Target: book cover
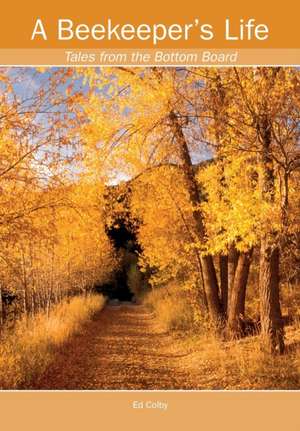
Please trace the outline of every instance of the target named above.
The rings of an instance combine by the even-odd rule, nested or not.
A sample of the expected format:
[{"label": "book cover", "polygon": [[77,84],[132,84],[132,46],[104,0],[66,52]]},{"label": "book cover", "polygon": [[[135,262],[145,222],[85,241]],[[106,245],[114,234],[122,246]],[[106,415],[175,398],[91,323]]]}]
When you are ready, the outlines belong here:
[{"label": "book cover", "polygon": [[299,5],[293,0],[277,5],[269,1],[201,3],[190,0],[180,4],[171,1],[144,3],[133,0],[108,4],[61,2],[42,3],[31,0],[19,5],[5,3],[0,20],[0,391],[3,429],[132,429],[151,428],[229,430],[299,429],[296,404],[299,400],[300,376],[300,197],[300,86]]}]

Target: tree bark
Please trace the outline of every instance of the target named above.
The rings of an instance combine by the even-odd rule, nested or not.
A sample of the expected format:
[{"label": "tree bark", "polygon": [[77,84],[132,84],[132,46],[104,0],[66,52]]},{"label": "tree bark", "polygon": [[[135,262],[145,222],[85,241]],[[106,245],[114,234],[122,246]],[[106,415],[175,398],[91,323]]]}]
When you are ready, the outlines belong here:
[{"label": "tree bark", "polygon": [[226,255],[220,254],[219,257],[220,282],[221,298],[222,306],[224,313],[224,315],[227,315],[228,301],[228,256]]},{"label": "tree bark", "polygon": [[269,239],[267,234],[261,241],[260,258],[260,273],[259,277],[260,293],[260,305],[261,327],[263,349],[270,353],[275,353],[277,350],[280,354],[284,352],[284,337],[283,322],[281,313],[279,293],[279,249],[271,245],[270,237]]},{"label": "tree bark", "polygon": [[[261,239],[260,256],[259,286],[260,294],[260,309],[261,327],[262,343],[264,350],[272,354],[276,352],[283,353],[284,349],[284,339],[283,322],[281,312],[279,294],[279,265],[280,257],[276,239],[276,233],[270,229],[263,234]],[[264,116],[258,126],[258,131],[260,135],[262,144],[261,159],[262,174],[261,175],[261,187],[262,197],[264,201],[270,204],[274,203],[275,183],[271,145],[271,127],[267,116]]]},{"label": "tree bark", "polygon": [[252,249],[247,252],[241,253],[238,260],[238,263],[236,268],[233,286],[231,292],[229,309],[228,313],[228,317],[227,332],[230,338],[238,338],[242,336],[244,331],[244,321],[245,307],[246,289],[248,280],[249,272],[253,250]]},{"label": "tree bark", "polygon": [[[197,235],[201,243],[205,244],[207,238],[204,225],[203,215],[199,207],[201,202],[200,195],[188,147],[180,124],[175,113],[171,111],[170,116],[171,125],[173,126],[178,145],[179,155],[182,162],[184,176],[191,202],[194,206],[193,215]],[[223,320],[223,315],[222,308],[218,292],[218,283],[212,255],[202,255],[201,260],[206,297],[208,305],[209,312],[212,319],[217,324]]]},{"label": "tree bark", "polygon": [[[228,258],[228,298],[230,298],[234,283],[235,274],[239,256],[239,252],[233,244],[229,249]],[[229,316],[229,311],[230,301],[229,299],[227,306],[227,313]]]}]

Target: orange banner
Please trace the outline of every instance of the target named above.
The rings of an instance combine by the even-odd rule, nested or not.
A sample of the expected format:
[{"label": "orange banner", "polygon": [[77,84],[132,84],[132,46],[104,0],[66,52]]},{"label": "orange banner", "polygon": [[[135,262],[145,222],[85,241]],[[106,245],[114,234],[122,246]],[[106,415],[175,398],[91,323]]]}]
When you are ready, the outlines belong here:
[{"label": "orange banner", "polygon": [[299,404],[300,393],[230,392],[143,392],[134,391],[130,392],[72,392],[10,393],[0,393],[0,401],[2,409],[2,429],[29,431],[52,430],[66,431],[99,430],[105,429],[112,430],[159,430],[206,430],[243,431],[264,430],[280,431],[287,429],[294,431],[299,430],[300,422],[297,408]]},{"label": "orange banner", "polygon": [[300,64],[300,49],[266,49],[262,50],[258,49],[247,49],[225,50],[218,49],[204,50],[195,49],[185,50],[152,49],[145,50],[105,49],[101,50],[55,49],[0,49],[0,65],[5,66],[79,66],[183,66],[224,66],[233,65],[246,66],[261,65],[270,66],[275,65],[290,66]]},{"label": "orange banner", "polygon": [[[0,48],[86,48],[101,49],[105,48],[144,49],[155,47],[173,49],[225,48],[229,49],[242,48],[299,48],[299,1],[293,0],[283,3],[271,1],[254,0],[246,2],[226,1],[201,2],[194,0],[187,0],[183,2],[161,1],[142,2],[135,0],[108,2],[96,2],[87,0],[83,3],[68,0],[45,2],[32,0],[20,3],[6,2],[0,18]],[[36,29],[37,33],[31,41],[38,18],[42,22],[43,29],[38,25]],[[63,40],[59,40],[59,20],[63,20],[61,27]]]}]

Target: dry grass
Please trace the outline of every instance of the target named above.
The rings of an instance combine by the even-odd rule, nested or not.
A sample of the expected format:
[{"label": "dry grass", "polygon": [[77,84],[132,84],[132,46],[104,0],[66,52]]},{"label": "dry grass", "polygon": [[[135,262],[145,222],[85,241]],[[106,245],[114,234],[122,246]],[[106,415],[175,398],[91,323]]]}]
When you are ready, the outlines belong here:
[{"label": "dry grass", "polygon": [[167,331],[178,330],[188,330],[192,328],[194,323],[193,309],[187,295],[182,292],[174,286],[170,286],[170,288],[158,288],[154,289],[147,294],[144,299],[144,304],[148,305],[155,314],[157,322],[161,328]]},{"label": "dry grass", "polygon": [[287,389],[300,389],[300,322],[296,319],[292,325],[286,328],[286,343],[287,347],[285,355],[272,357],[262,351],[259,336],[252,336],[236,341],[225,341],[217,337],[207,321],[201,321],[191,318],[192,314],[184,298],[178,296],[177,289],[172,288],[167,292],[162,289],[153,290],[147,296],[144,302],[152,307],[157,321],[162,328],[169,332],[173,339],[172,347],[176,353],[180,355],[180,366],[185,370],[189,370],[197,389],[254,389],[258,390]]},{"label": "dry grass", "polygon": [[287,351],[285,355],[273,357],[264,353],[261,349],[259,337],[249,337],[239,341],[231,342],[224,342],[213,338],[204,340],[201,336],[197,341],[195,339],[184,342],[189,345],[191,354],[187,356],[182,365],[185,369],[189,368],[193,372],[200,372],[203,389],[229,389],[233,390],[248,389],[263,390],[286,389],[299,389],[300,385],[299,374],[299,366],[300,352],[296,350]]},{"label": "dry grass", "polygon": [[54,307],[49,316],[44,313],[40,313],[33,318],[20,320],[12,332],[2,334],[0,349],[0,388],[5,389],[14,389],[28,386],[37,376],[41,375],[54,358],[55,352],[65,343],[69,340],[71,336],[78,332],[84,323],[88,321],[92,316],[104,306],[105,301],[104,297],[97,295],[91,295],[86,297],[77,297],[73,298],[69,301],[65,301]]}]

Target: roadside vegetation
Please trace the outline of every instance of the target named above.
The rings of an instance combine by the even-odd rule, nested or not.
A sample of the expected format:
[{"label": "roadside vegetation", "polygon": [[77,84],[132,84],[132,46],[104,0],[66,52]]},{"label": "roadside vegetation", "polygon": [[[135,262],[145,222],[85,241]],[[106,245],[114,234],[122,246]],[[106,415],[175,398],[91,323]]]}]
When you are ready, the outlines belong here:
[{"label": "roadside vegetation", "polygon": [[[207,376],[207,380],[203,385],[203,389],[253,389],[257,390],[270,389],[298,389],[300,384],[300,325],[299,318],[292,318],[299,309],[298,286],[291,289],[286,286],[282,290],[282,303],[286,323],[285,334],[286,351],[284,355],[271,356],[262,350],[261,345],[259,325],[248,327],[248,336],[237,340],[228,340],[225,333],[216,333],[215,329],[204,316],[193,315],[193,308],[188,294],[180,298],[180,288],[173,283],[166,287],[153,289],[143,296],[143,302],[152,312],[159,328],[171,337],[170,348],[175,354],[183,355],[181,362],[183,368],[188,370],[192,373],[200,373]],[[255,319],[257,311],[254,285],[249,285],[249,293],[252,297],[247,315]]]},{"label": "roadside vegetation", "polygon": [[2,332],[0,340],[0,389],[19,389],[28,387],[42,374],[55,358],[55,355],[62,349],[64,349],[71,337],[79,333],[84,326],[95,314],[101,310],[105,303],[104,297],[100,295],[88,295],[64,300],[60,303],[52,308],[50,313],[45,312],[41,312],[32,317],[24,317],[17,322],[13,330],[7,330]]}]

